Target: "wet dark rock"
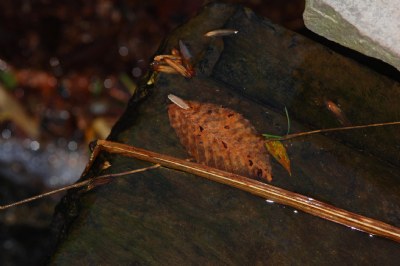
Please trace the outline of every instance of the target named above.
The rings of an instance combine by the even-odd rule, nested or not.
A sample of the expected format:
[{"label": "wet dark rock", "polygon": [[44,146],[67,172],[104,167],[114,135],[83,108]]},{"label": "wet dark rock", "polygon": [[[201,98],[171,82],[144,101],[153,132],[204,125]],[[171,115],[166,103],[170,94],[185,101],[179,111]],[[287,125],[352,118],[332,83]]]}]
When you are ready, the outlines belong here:
[{"label": "wet dark rock", "polygon": [[[166,265],[207,264],[249,265],[304,264],[310,265],[365,264],[395,265],[398,261],[400,245],[390,240],[376,237],[329,222],[278,204],[271,204],[256,196],[188,174],[161,168],[143,173],[117,178],[114,182],[88,192],[72,191],[58,206],[53,228],[57,233],[58,246],[51,258],[53,264],[162,264]],[[142,86],[141,91],[133,97],[127,110],[115,126],[109,138],[116,141],[183,158],[189,157],[169,124],[166,107],[168,103],[167,94],[172,93],[184,99],[221,104],[237,111],[249,119],[259,132],[284,135],[286,129],[286,118],[283,111],[285,105],[289,110],[293,132],[316,128],[338,126],[338,121],[326,108],[324,102],[330,100],[338,103],[350,121],[355,124],[395,120],[400,107],[390,102],[398,102],[399,84],[375,73],[370,70],[323,47],[254,15],[250,10],[237,6],[214,3],[207,6],[194,18],[173,32],[161,47],[160,53],[166,54],[183,39],[195,56],[196,77],[188,79],[175,75],[159,74],[153,87]],[[285,142],[292,164],[292,177],[278,163],[273,163],[274,185],[395,225],[400,226],[399,154],[395,152],[400,140],[393,127],[321,136],[317,135]],[[101,173],[116,173],[149,165],[145,162],[104,153],[91,170],[89,176],[100,174],[101,160],[109,160],[113,166]],[[205,32],[219,28],[233,28],[240,31],[237,35],[222,38],[223,43],[203,38]],[[361,153],[360,148],[370,153]]]}]

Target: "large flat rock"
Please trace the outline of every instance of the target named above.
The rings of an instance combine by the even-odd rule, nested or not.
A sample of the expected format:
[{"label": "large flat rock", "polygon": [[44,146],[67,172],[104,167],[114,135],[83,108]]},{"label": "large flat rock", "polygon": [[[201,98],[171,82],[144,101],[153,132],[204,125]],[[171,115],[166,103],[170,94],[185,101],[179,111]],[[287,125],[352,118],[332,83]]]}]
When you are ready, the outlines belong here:
[{"label": "large flat rock", "polygon": [[306,27],[330,40],[340,43],[342,45],[358,51],[366,55],[380,59],[385,62],[390,64],[400,70],[400,33],[400,1],[396,0],[387,1],[385,0],[360,0],[356,1],[344,0],[307,0],[305,10],[303,16]]},{"label": "large flat rock", "polygon": [[[193,175],[172,170],[161,168],[143,173],[117,178],[114,182],[87,192],[83,190],[71,191],[57,208],[53,228],[57,235],[58,245],[51,259],[52,263],[60,265],[136,264],[141,265],[256,265],[298,265],[366,264],[397,265],[400,245],[392,241],[363,233],[265,200],[230,187],[212,182]],[[151,87],[145,77],[138,93],[133,97],[125,113],[114,127],[109,139],[181,158],[189,157],[169,124],[166,108],[169,103],[167,95],[172,93],[185,99],[221,104],[242,113],[261,133],[282,134],[286,132],[286,117],[283,110],[286,105],[290,115],[292,132],[304,131],[309,127],[325,127],[338,126],[338,121],[325,106],[324,101],[329,100],[339,103],[350,121],[357,123],[391,120],[400,112],[399,105],[384,107],[392,101],[399,102],[398,90],[400,85],[295,33],[286,30],[239,6],[214,3],[206,6],[197,16],[173,32],[161,46],[159,53],[166,54],[182,40],[187,43],[194,56],[197,76],[189,80],[177,75],[159,74]],[[274,160],[272,184],[400,227],[399,154],[393,147],[400,144],[394,128],[323,136],[318,135],[286,142],[292,165],[292,177]],[[85,178],[106,173],[116,173],[149,165],[140,161],[104,153]],[[232,28],[240,31],[237,35],[221,38],[205,39],[202,34],[217,28]],[[112,166],[104,171],[100,170],[101,160],[108,160]],[[361,145],[369,153],[362,153],[357,145]],[[374,140],[373,136],[379,136],[381,141]]]}]

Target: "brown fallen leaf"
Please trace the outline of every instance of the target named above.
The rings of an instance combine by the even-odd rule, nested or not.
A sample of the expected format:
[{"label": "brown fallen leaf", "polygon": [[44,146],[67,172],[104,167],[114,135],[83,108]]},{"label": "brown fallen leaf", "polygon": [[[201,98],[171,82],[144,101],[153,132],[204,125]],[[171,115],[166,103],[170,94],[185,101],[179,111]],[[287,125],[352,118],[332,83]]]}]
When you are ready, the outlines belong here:
[{"label": "brown fallen leaf", "polygon": [[264,144],[264,140],[256,131],[249,121],[240,114],[230,109],[216,105],[207,103],[200,103],[193,101],[184,101],[191,107],[185,110],[175,104],[168,105],[168,112],[171,126],[175,129],[179,139],[190,155],[194,157],[197,162],[226,171],[255,178],[261,178],[272,181],[271,167],[268,153]]}]

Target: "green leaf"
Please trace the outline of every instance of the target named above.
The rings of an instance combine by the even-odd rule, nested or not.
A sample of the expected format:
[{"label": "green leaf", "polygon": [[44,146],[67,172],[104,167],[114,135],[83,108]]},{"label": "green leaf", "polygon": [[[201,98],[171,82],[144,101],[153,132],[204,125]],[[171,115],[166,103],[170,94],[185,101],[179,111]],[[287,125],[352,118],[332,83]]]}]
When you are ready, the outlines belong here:
[{"label": "green leaf", "polygon": [[290,131],[290,127],[291,125],[289,116],[288,111],[285,105],[285,108],[284,108],[287,120],[287,131],[286,135],[288,135]]},{"label": "green leaf", "polygon": [[16,78],[13,73],[12,73],[8,71],[0,71],[0,80],[4,85],[7,89],[13,89],[17,86],[17,82]]},{"label": "green leaf", "polygon": [[262,134],[262,136],[266,137],[268,139],[280,139],[281,137],[281,136],[269,134]]}]

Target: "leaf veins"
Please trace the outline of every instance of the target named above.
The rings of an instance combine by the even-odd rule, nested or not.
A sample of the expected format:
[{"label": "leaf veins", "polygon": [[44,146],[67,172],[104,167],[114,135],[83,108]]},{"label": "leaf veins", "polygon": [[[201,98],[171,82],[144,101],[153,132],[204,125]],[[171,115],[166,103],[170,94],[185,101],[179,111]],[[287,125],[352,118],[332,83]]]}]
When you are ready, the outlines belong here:
[{"label": "leaf veins", "polygon": [[255,178],[261,178],[272,181],[271,167],[268,153],[265,146],[265,142],[248,120],[238,113],[230,109],[207,103],[204,104],[192,101],[186,101],[190,108],[185,110],[174,104],[168,105],[168,112],[171,126],[174,128],[180,141],[187,150],[190,155],[194,157],[197,162],[226,171]]}]

